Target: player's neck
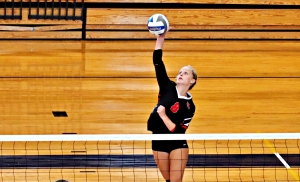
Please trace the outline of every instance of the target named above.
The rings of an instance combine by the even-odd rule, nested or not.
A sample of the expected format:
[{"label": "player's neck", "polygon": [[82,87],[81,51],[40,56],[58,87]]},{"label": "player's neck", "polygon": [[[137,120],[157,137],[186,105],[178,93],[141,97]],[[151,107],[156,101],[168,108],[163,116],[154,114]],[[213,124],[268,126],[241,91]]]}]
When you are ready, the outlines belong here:
[{"label": "player's neck", "polygon": [[177,90],[180,95],[180,96],[184,96],[187,97],[187,94],[189,87],[182,85],[177,84],[176,86]]}]

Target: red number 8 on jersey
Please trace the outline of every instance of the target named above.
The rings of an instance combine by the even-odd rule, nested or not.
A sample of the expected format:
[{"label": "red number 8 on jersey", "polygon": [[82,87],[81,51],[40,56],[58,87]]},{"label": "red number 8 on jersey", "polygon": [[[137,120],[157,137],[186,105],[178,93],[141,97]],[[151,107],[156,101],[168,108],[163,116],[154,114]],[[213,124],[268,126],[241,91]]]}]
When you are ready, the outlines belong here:
[{"label": "red number 8 on jersey", "polygon": [[179,102],[177,102],[173,105],[172,105],[170,109],[173,113],[177,113],[179,109]]}]

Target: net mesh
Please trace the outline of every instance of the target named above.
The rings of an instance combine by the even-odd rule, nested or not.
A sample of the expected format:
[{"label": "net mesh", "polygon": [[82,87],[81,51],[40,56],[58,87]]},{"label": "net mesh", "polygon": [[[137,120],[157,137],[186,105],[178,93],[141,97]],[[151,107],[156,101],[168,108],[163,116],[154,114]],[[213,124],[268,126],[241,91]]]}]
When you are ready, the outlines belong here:
[{"label": "net mesh", "polygon": [[164,140],[187,139],[189,147],[189,156],[184,176],[183,181],[188,182],[225,182],[250,181],[257,182],[270,181],[285,182],[289,181],[294,182],[299,182],[300,150],[300,134],[296,133],[290,134],[284,134],[202,134],[194,135],[190,134],[182,135],[65,135],[4,135],[0,136],[0,182],[9,182],[13,181],[20,182],[38,181],[57,182],[86,181],[90,182],[97,181],[105,182],[118,181],[130,182],[134,181],[147,181],[152,182],[165,181],[158,170],[152,154],[151,144],[151,140],[164,138]]}]

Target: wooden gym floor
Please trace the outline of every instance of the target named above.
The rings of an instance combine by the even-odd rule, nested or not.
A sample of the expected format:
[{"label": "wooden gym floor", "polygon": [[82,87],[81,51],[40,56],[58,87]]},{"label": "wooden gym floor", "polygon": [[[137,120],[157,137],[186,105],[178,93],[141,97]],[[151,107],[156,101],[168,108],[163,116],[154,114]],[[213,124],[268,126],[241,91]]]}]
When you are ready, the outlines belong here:
[{"label": "wooden gym floor", "polygon": [[[149,133],[146,129],[146,121],[157,100],[158,89],[152,63],[152,54],[155,40],[137,41],[1,41],[0,48],[0,101],[0,130],[1,134],[61,134],[65,133],[90,134],[122,134]],[[197,108],[195,116],[187,133],[244,133],[299,132],[300,106],[300,64],[299,60],[300,43],[296,41],[200,41],[166,40],[164,48],[164,61],[170,77],[174,78],[181,67],[189,64],[197,70],[199,78],[197,85],[191,92]],[[122,168],[117,164],[124,159],[119,155],[126,153],[131,161],[133,154],[131,144],[116,144],[113,153],[116,157],[115,168],[94,167],[93,163],[108,153],[100,153],[98,149],[107,147],[108,143],[99,145],[92,142],[87,144],[77,143],[25,143],[1,142],[1,159],[0,182],[17,181],[54,181],[62,178],[71,181],[163,181],[153,164],[149,142],[135,145],[143,150],[133,151],[136,156],[143,155],[150,160],[144,167],[139,166],[133,169],[132,165]],[[279,153],[286,157],[293,170],[288,170],[278,161],[270,148],[264,145],[264,141],[257,141],[261,148],[253,150],[248,142],[241,143],[247,150],[232,147],[228,150],[227,143],[215,142],[203,150],[203,143],[197,143],[202,149],[191,149],[193,159],[200,159],[203,154],[211,154],[210,159],[226,161],[227,168],[213,162],[208,166],[200,164],[187,168],[184,181],[283,181],[299,181],[299,141],[292,141],[287,145],[285,141],[270,141]],[[59,161],[63,155],[71,155],[70,166],[61,168]],[[54,117],[51,111],[66,111],[69,117]],[[252,167],[243,161],[258,155],[256,162]],[[73,162],[89,159],[85,166]],[[239,160],[242,162],[234,165],[230,159]],[[50,164],[46,162],[51,155],[54,162]],[[246,154],[237,158],[233,154]],[[212,154],[219,154],[217,158]],[[266,166],[268,162],[273,165]],[[235,147],[238,142],[233,142]]]}]

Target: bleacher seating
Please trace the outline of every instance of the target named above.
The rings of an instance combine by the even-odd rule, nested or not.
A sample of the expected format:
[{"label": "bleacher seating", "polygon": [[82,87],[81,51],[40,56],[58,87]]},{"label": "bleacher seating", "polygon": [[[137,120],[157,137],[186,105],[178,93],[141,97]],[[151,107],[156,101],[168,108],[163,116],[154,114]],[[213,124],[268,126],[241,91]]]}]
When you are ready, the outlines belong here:
[{"label": "bleacher seating", "polygon": [[[37,2],[37,0],[28,0],[22,1],[23,6],[21,9],[17,7],[19,0],[15,0],[15,5],[13,10],[11,4],[6,3],[6,8],[0,8],[0,30],[0,39],[24,39],[28,38],[37,39],[153,39],[153,36],[148,33],[146,24],[149,17],[155,13],[161,13],[167,16],[173,29],[167,38],[174,39],[300,39],[300,34],[299,32],[300,24],[299,20],[300,12],[296,7],[300,6],[300,2],[293,0],[232,0],[228,1],[220,0],[125,0],[94,0],[76,1],[76,3],[69,3],[65,0],[60,2],[57,1],[44,3],[44,1]],[[21,16],[20,19],[4,18],[4,15],[9,16]]]}]

